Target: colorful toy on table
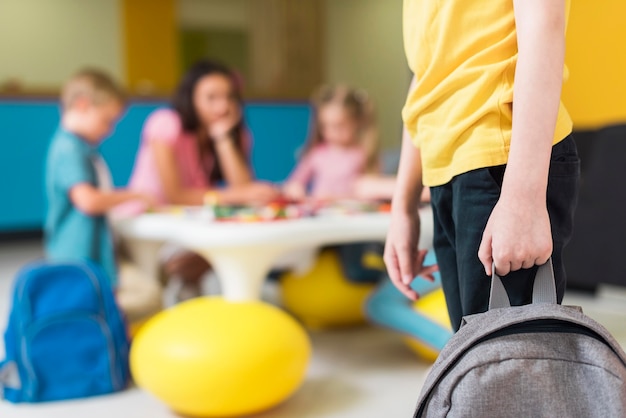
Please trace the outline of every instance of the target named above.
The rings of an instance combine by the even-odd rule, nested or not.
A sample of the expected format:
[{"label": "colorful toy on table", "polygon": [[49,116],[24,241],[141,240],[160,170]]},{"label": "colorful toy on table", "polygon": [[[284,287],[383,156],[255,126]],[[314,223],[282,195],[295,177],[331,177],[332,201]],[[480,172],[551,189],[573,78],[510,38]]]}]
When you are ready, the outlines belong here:
[{"label": "colorful toy on table", "polygon": [[389,212],[389,204],[385,202],[362,201],[356,200],[315,200],[293,201],[285,199],[279,199],[264,205],[223,205],[214,200],[206,199],[202,210],[208,219],[219,221],[250,222],[263,222],[293,219],[315,216],[345,216],[366,213]]},{"label": "colorful toy on table", "polygon": [[295,201],[284,199],[278,199],[264,205],[229,205],[221,204],[207,196],[203,206],[181,206],[169,205],[158,208],[156,212],[165,213],[218,222],[237,222],[246,223],[267,222],[287,220],[318,216],[348,216],[366,213],[388,213],[391,205],[387,202],[348,200],[311,200]]},{"label": "colorful toy on table", "polygon": [[207,218],[217,221],[252,222],[265,222],[300,218],[313,215],[313,209],[311,205],[305,202],[295,202],[284,199],[277,199],[265,205],[225,205],[221,204],[209,194],[205,199],[203,209],[202,209]]}]

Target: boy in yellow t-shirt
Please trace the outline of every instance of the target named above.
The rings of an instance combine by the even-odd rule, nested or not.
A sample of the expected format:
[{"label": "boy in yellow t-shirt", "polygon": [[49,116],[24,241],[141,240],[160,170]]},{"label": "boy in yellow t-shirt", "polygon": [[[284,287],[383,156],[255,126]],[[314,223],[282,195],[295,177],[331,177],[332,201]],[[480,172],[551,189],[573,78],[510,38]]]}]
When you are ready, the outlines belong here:
[{"label": "boy in yellow t-shirt", "polygon": [[392,206],[392,220],[384,258],[392,281],[408,298],[418,298],[409,285],[416,275],[430,272],[422,266],[424,252],[417,250],[419,218],[415,216],[422,185],[430,186],[435,225],[434,245],[452,324],[457,330],[462,316],[485,311],[488,303],[492,265],[503,279],[513,305],[530,303],[536,267],[553,258],[559,304],[566,285],[561,251],[571,235],[579,172],[579,161],[571,133],[571,120],[560,100],[561,86],[567,73],[564,66],[565,32],[570,0],[474,0],[460,1],[404,0],[404,35],[407,58],[415,76],[403,112],[403,120],[413,139],[403,142],[398,178]]}]

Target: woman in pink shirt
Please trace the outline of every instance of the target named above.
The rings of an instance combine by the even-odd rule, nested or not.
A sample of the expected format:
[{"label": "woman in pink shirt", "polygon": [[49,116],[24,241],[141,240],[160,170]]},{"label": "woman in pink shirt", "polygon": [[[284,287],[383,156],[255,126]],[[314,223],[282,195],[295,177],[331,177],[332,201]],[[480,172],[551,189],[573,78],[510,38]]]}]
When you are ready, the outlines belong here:
[{"label": "woman in pink shirt", "polygon": [[[160,109],[153,112],[147,119],[143,127],[141,144],[129,184],[130,189],[152,195],[159,204],[186,205],[201,205],[207,197],[214,201],[228,204],[265,203],[277,197],[278,191],[270,184],[253,181],[249,160],[251,142],[242,117],[242,97],[237,78],[228,68],[215,62],[201,61],[192,66],[184,76],[174,94],[171,109]],[[180,277],[185,284],[180,299],[199,293],[199,280],[209,265],[199,256],[189,252],[177,251],[165,263],[165,275]]]},{"label": "woman in pink shirt", "polygon": [[284,186],[284,192],[289,198],[299,200],[309,195],[316,199],[338,199],[355,197],[355,187],[357,180],[366,174],[379,172],[377,132],[374,120],[373,105],[365,93],[342,85],[322,87],[314,96],[312,101],[314,114],[314,120],[310,139],[304,150],[302,158]]},{"label": "woman in pink shirt", "polygon": [[152,194],[160,204],[189,205],[201,205],[208,191],[218,202],[237,204],[268,201],[276,197],[277,191],[270,185],[253,181],[249,160],[251,142],[242,117],[242,97],[236,78],[230,70],[218,63],[203,61],[197,63],[185,74],[174,95],[171,109],[158,109],[147,118],[142,131],[142,141],[129,184],[130,189]]}]

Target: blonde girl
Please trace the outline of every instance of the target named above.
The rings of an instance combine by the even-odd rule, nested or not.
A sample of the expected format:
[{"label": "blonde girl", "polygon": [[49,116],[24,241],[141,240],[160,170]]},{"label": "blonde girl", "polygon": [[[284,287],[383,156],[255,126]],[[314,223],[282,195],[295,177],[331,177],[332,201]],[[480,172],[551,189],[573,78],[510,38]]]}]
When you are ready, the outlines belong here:
[{"label": "blonde girl", "polygon": [[363,91],[350,88],[344,85],[323,86],[312,96],[313,121],[309,140],[305,147],[300,161],[284,186],[284,193],[287,197],[297,200],[310,196],[317,199],[337,199],[354,197],[354,188],[357,180],[363,175],[377,173],[379,169],[378,152],[378,136],[375,122],[373,105],[367,94]]}]

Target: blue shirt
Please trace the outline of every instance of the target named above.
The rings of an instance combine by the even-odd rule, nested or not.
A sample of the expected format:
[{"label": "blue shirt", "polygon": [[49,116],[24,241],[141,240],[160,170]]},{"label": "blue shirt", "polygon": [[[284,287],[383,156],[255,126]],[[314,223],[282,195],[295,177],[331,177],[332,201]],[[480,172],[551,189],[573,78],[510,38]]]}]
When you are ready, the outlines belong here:
[{"label": "blue shirt", "polygon": [[114,285],[117,281],[116,266],[111,232],[105,215],[92,216],[81,212],[72,204],[69,194],[72,187],[82,183],[87,183],[99,188],[97,175],[93,160],[99,157],[97,147],[60,127],[52,138],[47,155],[45,187],[48,207],[45,226],[45,248],[47,257],[52,260],[67,261],[89,259],[101,265]]}]

